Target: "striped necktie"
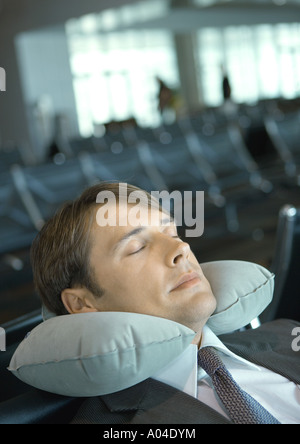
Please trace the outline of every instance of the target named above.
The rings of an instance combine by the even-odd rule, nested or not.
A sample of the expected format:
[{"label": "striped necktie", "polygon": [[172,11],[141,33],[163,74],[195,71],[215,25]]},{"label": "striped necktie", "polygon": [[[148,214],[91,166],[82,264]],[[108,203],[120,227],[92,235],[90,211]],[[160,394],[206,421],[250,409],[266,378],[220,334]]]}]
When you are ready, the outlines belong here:
[{"label": "striped necktie", "polygon": [[220,400],[226,409],[231,420],[236,424],[280,424],[263,406],[242,389],[235,381],[225,366],[213,347],[205,347],[198,352],[198,363],[212,379],[213,385]]}]

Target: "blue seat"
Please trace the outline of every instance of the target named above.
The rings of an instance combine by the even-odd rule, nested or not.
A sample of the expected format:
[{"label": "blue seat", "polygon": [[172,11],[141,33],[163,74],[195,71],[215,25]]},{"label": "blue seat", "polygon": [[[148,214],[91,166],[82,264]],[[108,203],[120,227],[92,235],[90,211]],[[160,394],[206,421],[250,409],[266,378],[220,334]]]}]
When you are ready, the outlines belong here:
[{"label": "blue seat", "polygon": [[0,378],[1,382],[0,403],[14,397],[32,390],[32,388],[19,380],[8,371],[7,368],[14,352],[19,344],[24,338],[29,331],[42,322],[41,309],[33,312],[2,325],[1,326],[4,330],[6,334],[6,351],[0,352]]},{"label": "blue seat", "polygon": [[34,218],[30,216],[23,202],[17,189],[10,171],[1,172],[0,181],[0,255],[3,255],[15,252],[22,249],[28,248],[38,231]]},{"label": "blue seat", "polygon": [[271,116],[267,116],[265,119],[265,128],[283,164],[287,177],[294,177],[298,180],[297,176],[300,172],[300,112],[285,114],[279,118],[275,118]]},{"label": "blue seat", "polygon": [[300,210],[291,205],[286,205],[281,210],[279,216],[276,241],[273,260],[271,268],[275,275],[275,288],[273,300],[269,307],[261,316],[262,321],[265,322],[280,318],[287,318],[300,321],[300,299],[299,295],[300,279],[299,268],[300,246]]},{"label": "blue seat", "polygon": [[44,221],[51,217],[64,202],[75,199],[89,184],[89,179],[83,170],[78,158],[67,159],[63,164],[48,163],[20,169],[19,174],[28,192],[31,196],[40,214],[41,219]]},{"label": "blue seat", "polygon": [[108,151],[100,153],[82,153],[81,158],[85,166],[90,172],[91,176],[94,176],[94,181],[117,181],[130,183],[150,192],[156,189],[156,184],[151,181],[146,172],[138,154],[137,149],[133,148],[127,148],[116,152]]}]

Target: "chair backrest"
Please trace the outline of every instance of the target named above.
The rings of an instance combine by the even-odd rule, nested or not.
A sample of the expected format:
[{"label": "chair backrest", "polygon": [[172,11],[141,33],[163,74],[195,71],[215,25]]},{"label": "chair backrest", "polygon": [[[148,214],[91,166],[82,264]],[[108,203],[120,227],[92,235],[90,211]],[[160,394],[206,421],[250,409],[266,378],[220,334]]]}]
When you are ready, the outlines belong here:
[{"label": "chair backrest", "polygon": [[30,386],[24,383],[13,375],[7,369],[13,354],[19,344],[32,329],[42,322],[41,309],[1,325],[6,334],[6,351],[0,351],[0,379],[1,383],[0,396],[0,424],[68,424],[71,420],[77,411],[84,398],[73,398],[56,395],[37,390]]},{"label": "chair backrest", "polygon": [[11,165],[15,164],[19,164],[23,165],[25,163],[24,162],[19,149],[13,146],[12,147],[8,147],[4,150],[0,150],[0,172],[1,174],[9,169]]},{"label": "chair backrest", "polygon": [[232,131],[234,129],[227,126],[222,127],[215,127],[210,133],[208,132],[198,134],[203,152],[218,178],[222,188],[241,183],[247,183],[250,179],[251,172],[254,171],[254,164],[251,165],[250,155],[246,157],[244,148],[241,143],[241,138],[237,141],[237,133]]},{"label": "chair backrest", "polygon": [[286,174],[291,177],[297,174],[296,156],[300,156],[300,146],[299,142],[300,138],[300,113],[293,113],[285,116],[279,120],[270,116],[266,116],[264,122],[267,133],[283,164],[284,165]]},{"label": "chair backrest", "polygon": [[0,424],[65,424],[69,423],[75,414],[83,400],[82,398],[73,398],[56,395],[37,390],[21,381],[9,372],[7,369],[13,354],[19,344],[32,329],[42,322],[41,309],[33,312],[9,322],[1,325],[6,334],[6,351],[0,351],[0,379],[1,383],[0,398]]},{"label": "chair backrest", "polygon": [[[212,173],[208,174],[207,181],[212,184],[213,180],[221,192],[226,192],[236,187],[241,187],[256,188],[266,192],[267,188],[271,188],[271,184],[264,180],[257,164],[247,148],[240,129],[238,125],[233,122],[220,125],[215,125],[210,122],[200,125],[196,130],[191,119],[187,118],[182,120],[181,127],[187,138],[193,135],[193,140],[198,140],[198,144],[193,142],[189,147],[195,157],[197,154],[206,160],[206,164]],[[203,166],[203,170],[208,170],[207,166]]]},{"label": "chair backrest", "polygon": [[31,167],[26,167],[18,172],[24,183],[23,191],[26,188],[38,209],[44,221],[53,215],[58,208],[66,201],[72,200],[78,196],[89,184],[89,178],[87,178],[78,158],[68,160],[62,164],[49,163]]},{"label": "chair backrest", "polygon": [[0,379],[1,383],[0,398],[0,403],[21,394],[32,390],[32,388],[19,380],[8,371],[7,368],[14,352],[19,344],[24,338],[29,331],[42,322],[41,310],[38,310],[9,322],[1,325],[5,333],[6,339],[6,350],[0,352]]},{"label": "chair backrest", "polygon": [[85,153],[85,161],[89,160],[91,167],[93,166],[93,174],[95,175],[95,179],[103,181],[117,181],[130,183],[148,191],[154,190],[155,186],[148,176],[141,162],[138,152],[136,148],[127,148],[117,152],[106,151],[106,152],[93,154],[89,153]]},{"label": "chair backrest", "polygon": [[187,146],[187,140],[182,136],[173,139],[167,144],[159,142],[154,142],[149,144],[150,151],[151,151],[154,163],[162,175],[167,185],[169,190],[192,190],[196,189],[204,191],[208,188],[208,185],[204,178],[202,173],[193,158]]},{"label": "chair backrest", "polygon": [[37,228],[33,219],[28,212],[17,189],[11,171],[1,172],[0,183],[0,255],[14,252],[30,246],[32,241],[38,232]]},{"label": "chair backrest", "polygon": [[43,225],[45,221],[49,219],[64,202],[73,200],[81,194],[88,186],[92,184],[92,178],[84,167],[83,163],[79,157],[66,160],[63,164],[48,163],[34,166],[21,167],[20,165],[13,165],[10,171],[1,174],[0,181],[0,254],[10,253],[17,250],[30,247],[32,241]]},{"label": "chair backrest", "polygon": [[278,131],[279,135],[286,145],[290,152],[300,155],[300,115],[298,111],[297,113],[293,113],[287,114],[280,120],[276,119],[275,121]]},{"label": "chair backrest", "polygon": [[86,138],[77,138],[70,140],[70,146],[72,153],[75,157],[83,151],[91,152],[95,152],[104,150],[108,149],[105,142],[104,138],[97,138],[93,136]]},{"label": "chair backrest", "polygon": [[291,205],[286,205],[280,210],[276,243],[272,269],[275,275],[275,289],[273,301],[267,309],[261,316],[262,321],[265,322],[284,317],[300,321],[300,299],[299,295],[300,279],[299,269],[300,261],[300,209],[297,209]]}]

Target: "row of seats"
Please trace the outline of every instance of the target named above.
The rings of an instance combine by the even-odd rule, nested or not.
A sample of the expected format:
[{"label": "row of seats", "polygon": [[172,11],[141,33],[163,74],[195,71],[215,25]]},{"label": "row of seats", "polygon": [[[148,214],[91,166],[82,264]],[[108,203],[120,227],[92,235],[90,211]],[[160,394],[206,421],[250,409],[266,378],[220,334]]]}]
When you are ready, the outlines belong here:
[{"label": "row of seats", "polygon": [[206,192],[206,215],[220,213],[215,211],[220,208],[225,218],[225,225],[229,231],[235,231],[239,228],[238,209],[247,202],[262,198],[272,191],[276,175],[282,179],[286,177],[299,182],[299,112],[286,115],[273,113],[264,117],[266,128],[277,152],[272,167],[263,171],[251,155],[246,146],[240,126],[235,121],[214,123],[217,118],[193,116],[183,118],[172,125],[153,128],[126,127],[118,131],[110,131],[101,137],[94,137],[69,141],[68,156],[63,152],[58,153],[55,161],[33,166],[24,166],[14,151],[12,159],[13,165],[4,164],[0,179],[0,254],[6,254],[29,246],[34,237],[43,224],[63,202],[74,198],[85,188],[100,180],[118,180],[132,183],[149,191],[172,190],[189,191],[201,190]]},{"label": "row of seats", "polygon": [[[248,167],[253,168],[250,164],[249,153],[252,148],[263,156],[264,146],[250,147],[244,146],[247,133],[258,126],[265,134],[272,146],[272,155],[268,159],[268,163],[263,165],[267,168],[265,172],[274,180],[278,177],[293,178],[298,185],[299,167],[299,154],[300,148],[298,143],[300,130],[299,122],[300,118],[299,111],[283,112],[276,106],[268,104],[268,107],[239,107],[236,113],[227,115],[218,110],[197,114],[183,118],[174,124],[152,129],[134,127],[108,132],[100,137],[92,137],[85,139],[72,140],[68,142],[68,149],[65,154],[75,156],[82,151],[96,152],[107,151],[118,152],[134,145],[139,139],[154,144],[158,142],[166,146],[184,138],[190,143],[192,132],[199,140],[191,145],[192,149],[197,144],[196,150],[199,154],[199,144],[203,150],[209,145],[209,150],[205,153],[209,158],[213,168],[219,168],[221,162],[220,151],[217,146],[219,140],[223,145],[222,150],[224,158],[227,154],[226,147],[232,145],[232,139],[228,145],[226,133],[223,128],[229,127],[239,129],[240,133],[231,130],[231,137],[236,138],[235,143],[239,150],[243,149],[244,153],[248,158]],[[214,150],[217,150],[217,158],[214,164]],[[260,145],[259,141],[255,143]]]},{"label": "row of seats", "polygon": [[63,162],[53,162],[32,166],[13,165],[10,170],[2,173],[0,180],[0,255],[29,246],[33,238],[46,220],[53,215],[56,210],[62,203],[79,195],[82,190],[98,181],[118,180],[131,183],[149,191],[173,190],[186,191],[206,191],[208,209],[220,209],[224,212],[228,230],[233,231],[238,228],[236,210],[243,199],[252,199],[269,193],[272,189],[272,184],[262,176],[258,166],[246,148],[238,128],[232,125],[213,128],[200,136],[194,131],[190,121],[186,120],[169,127],[155,130],[129,129],[123,131],[123,138],[131,141],[126,147],[120,141],[117,149],[115,144],[109,149],[95,150],[91,140],[83,140],[82,145],[74,157],[68,158]]}]

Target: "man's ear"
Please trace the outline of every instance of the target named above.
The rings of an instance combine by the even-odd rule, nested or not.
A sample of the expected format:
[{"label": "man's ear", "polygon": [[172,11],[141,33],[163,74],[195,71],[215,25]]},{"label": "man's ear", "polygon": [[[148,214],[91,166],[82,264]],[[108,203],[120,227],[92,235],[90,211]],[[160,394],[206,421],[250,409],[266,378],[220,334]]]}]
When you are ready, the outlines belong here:
[{"label": "man's ear", "polygon": [[67,311],[71,314],[87,313],[94,312],[98,311],[94,306],[92,301],[86,289],[64,289],[61,294],[61,299]]}]

